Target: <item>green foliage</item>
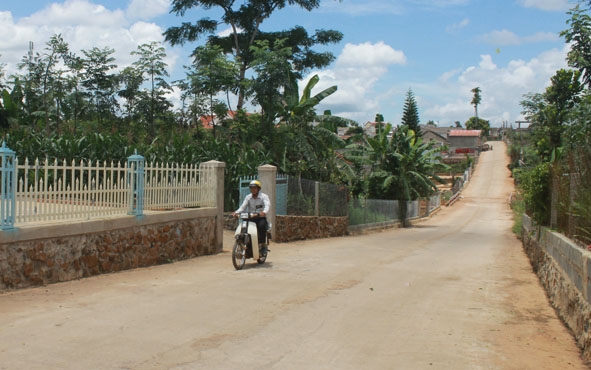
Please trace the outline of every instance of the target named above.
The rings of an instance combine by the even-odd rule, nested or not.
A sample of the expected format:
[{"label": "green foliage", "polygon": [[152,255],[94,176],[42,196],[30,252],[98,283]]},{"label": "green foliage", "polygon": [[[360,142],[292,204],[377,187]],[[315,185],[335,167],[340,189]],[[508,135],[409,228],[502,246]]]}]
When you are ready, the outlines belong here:
[{"label": "green foliage", "polygon": [[514,176],[519,183],[523,193],[525,208],[526,213],[531,216],[534,221],[540,225],[549,225],[551,204],[550,203],[551,199],[550,178],[551,180],[550,167],[550,163],[544,162],[530,169],[518,169],[514,170]]},{"label": "green foliage", "polygon": [[511,206],[513,212],[514,218],[514,222],[512,228],[513,233],[520,237],[521,235],[523,223],[523,219],[522,217],[525,212],[525,204],[521,196],[516,198],[512,199]]},{"label": "green foliage", "polygon": [[466,121],[465,125],[466,129],[471,130],[481,130],[482,132],[482,136],[488,136],[490,131],[490,125],[489,121],[479,118],[475,117],[471,117]]},{"label": "green foliage", "polygon": [[368,223],[375,223],[391,221],[391,217],[385,214],[376,211],[365,209],[350,207],[348,212],[349,224],[352,225],[358,225]]},{"label": "green foliage", "polygon": [[[238,99],[237,108],[242,110],[248,89],[246,72],[252,67],[252,63],[255,59],[252,48],[256,42],[270,42],[282,39],[286,42],[285,46],[293,51],[286,59],[300,79],[303,72],[309,69],[326,67],[334,60],[334,56],[328,52],[317,52],[312,49],[316,44],[325,45],[339,42],[342,38],[342,33],[332,30],[318,30],[311,37],[304,28],[299,26],[292,29],[275,32],[263,32],[261,27],[265,20],[269,19],[274,12],[283,8],[294,5],[305,10],[310,11],[319,7],[321,2],[314,0],[300,0],[296,1],[280,0],[246,1],[237,3],[206,0],[193,1],[185,0],[172,0],[172,13],[182,16],[195,8],[200,10],[218,12],[219,20],[204,17],[193,23],[184,22],[179,26],[170,27],[164,33],[165,39],[173,45],[183,44],[187,42],[193,42],[204,36],[208,36],[209,44],[221,47],[226,54],[232,54],[239,65],[239,71],[234,86],[238,87]],[[232,33],[226,36],[215,35],[219,24],[224,24],[232,29]],[[278,49],[270,43],[271,49]]]},{"label": "green foliage", "polygon": [[315,212],[315,206],[314,197],[299,193],[289,194],[287,207],[290,215],[313,216]]},{"label": "green foliage", "polygon": [[591,189],[584,187],[578,189],[576,200],[573,203],[574,216],[577,218],[576,229],[574,237],[586,245],[591,245]]},{"label": "green foliage", "polygon": [[551,84],[543,94],[530,94],[526,95],[526,99],[521,103],[524,108],[524,113],[526,117],[531,123],[532,136],[533,144],[539,155],[544,161],[549,161],[553,151],[564,145],[563,135],[572,116],[581,99],[582,86],[579,81],[581,73],[578,71],[560,69],[551,79]]},{"label": "green foliage", "polygon": [[478,104],[479,106],[482,100],[480,87],[476,87],[471,90],[472,94],[473,92],[473,97],[471,101],[471,105],[473,105],[475,110],[475,117],[478,121]]},{"label": "green foliage", "polygon": [[402,124],[408,126],[410,130],[414,131],[417,136],[422,136],[420,129],[420,122],[417,104],[413,92],[409,89],[406,95],[403,112],[402,120]]},{"label": "green foliage", "polygon": [[408,225],[406,214],[406,202],[412,200],[432,195],[437,189],[434,181],[444,184],[444,181],[436,175],[437,171],[448,168],[438,161],[438,151],[432,142],[424,143],[421,138],[416,137],[415,133],[406,126],[401,126],[393,133],[392,140],[383,134],[372,140],[370,145],[374,167],[368,178],[368,197],[376,199],[391,199],[396,200],[400,203],[401,217],[404,226]]},{"label": "green foliage", "polygon": [[560,36],[564,37],[567,44],[570,44],[570,50],[567,55],[567,60],[569,65],[581,72],[583,82],[587,87],[591,87],[591,16],[585,12],[588,10],[581,8],[580,5],[577,5],[567,13],[572,17],[567,22],[570,28],[561,32]]},{"label": "green foliage", "polygon": [[0,128],[4,129],[8,129],[12,126],[16,125],[18,121],[18,115],[19,111],[17,102],[14,101],[12,96],[8,90],[4,89],[0,91]]}]

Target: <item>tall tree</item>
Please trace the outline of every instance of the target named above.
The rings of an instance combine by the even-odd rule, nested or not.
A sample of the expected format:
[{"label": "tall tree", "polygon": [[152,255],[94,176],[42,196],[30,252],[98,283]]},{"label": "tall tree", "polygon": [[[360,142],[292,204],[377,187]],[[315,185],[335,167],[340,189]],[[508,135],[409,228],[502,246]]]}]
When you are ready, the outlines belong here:
[{"label": "tall tree", "polygon": [[95,47],[89,50],[81,50],[85,57],[82,60],[84,68],[84,73],[82,83],[88,94],[98,123],[101,124],[107,119],[113,116],[118,106],[115,96],[119,83],[119,76],[111,71],[116,68],[115,59],[112,55],[116,51],[108,46],[102,49]]},{"label": "tall tree", "polygon": [[[330,53],[317,53],[312,50],[312,46],[319,44],[323,45],[338,42],[343,38],[341,32],[319,30],[311,37],[300,27],[277,33],[265,33],[260,30],[262,23],[270,17],[276,11],[284,8],[289,5],[295,5],[308,11],[312,11],[320,6],[320,0],[247,0],[238,4],[233,0],[173,0],[171,12],[183,17],[192,8],[221,11],[220,21],[205,17],[200,19],[194,23],[184,22],[181,26],[168,28],[164,33],[166,41],[174,45],[195,41],[205,35],[209,35],[209,43],[221,46],[226,53],[233,53],[236,62],[240,64],[237,85],[239,87],[237,109],[242,109],[245,101],[246,88],[243,83],[246,79],[246,75],[253,59],[251,48],[257,40],[273,40],[286,38],[293,51],[289,59],[293,62],[293,68],[300,72],[310,68],[318,68],[328,65],[335,57]],[[224,24],[232,28],[229,36],[214,36],[220,24]]]},{"label": "tall tree", "polygon": [[121,71],[120,76],[120,80],[122,85],[122,89],[118,93],[119,96],[124,99],[124,112],[127,116],[127,120],[131,123],[135,119],[137,112],[137,106],[140,93],[140,88],[144,81],[143,73],[132,66],[128,66]]},{"label": "tall tree", "polygon": [[562,135],[565,130],[567,121],[572,110],[580,100],[583,87],[580,81],[581,72],[577,71],[561,69],[551,79],[551,85],[547,87],[543,94],[534,94],[526,95],[527,99],[521,102],[526,119],[532,123],[533,134],[535,138],[535,146],[540,156],[547,161],[551,158],[552,152],[563,145]]},{"label": "tall tree", "polygon": [[209,45],[197,47],[193,53],[193,69],[188,76],[190,80],[190,85],[197,95],[203,94],[209,101],[209,108],[207,113],[212,117],[212,122],[215,136],[215,132],[216,126],[221,122],[216,122],[217,118],[215,116],[216,107],[223,105],[223,102],[215,97],[221,92],[226,92],[227,105],[224,105],[224,111],[231,109],[229,95],[230,91],[234,88],[237,72],[235,63],[228,60],[220,46],[207,44]]},{"label": "tall tree", "polygon": [[421,137],[422,135],[420,128],[420,121],[419,116],[418,109],[415,97],[411,89],[410,88],[407,92],[404,105],[402,120],[402,124],[407,126],[410,130],[414,131],[416,136]]},{"label": "tall tree", "polygon": [[481,95],[481,91],[480,87],[476,87],[471,90],[473,94],[473,97],[470,104],[474,106],[475,114],[476,121],[478,121],[478,105],[480,105],[482,99]]},{"label": "tall tree", "polygon": [[59,87],[63,86],[63,82],[60,71],[56,67],[59,61],[64,59],[69,54],[69,46],[63,39],[61,35],[53,35],[48,42],[44,53],[41,58],[41,62],[44,66],[42,78],[42,95],[43,109],[45,116],[45,122],[47,133],[51,132],[50,123],[50,105],[55,98],[57,109],[53,110],[56,123],[59,127],[60,114],[59,107],[61,100],[63,100],[63,87],[61,93]]},{"label": "tall tree", "polygon": [[20,101],[22,102],[21,121],[26,124],[32,126],[33,130],[37,129],[37,125],[40,121],[39,117],[44,117],[42,99],[42,85],[44,66],[41,60],[41,54],[34,52],[34,43],[30,41],[28,53],[22,59],[18,66],[19,70],[25,70],[18,83],[20,95]]},{"label": "tall tree", "polygon": [[[258,41],[251,47],[254,58],[252,64],[255,75],[249,82],[248,89],[253,92],[253,102],[261,106],[261,141],[271,145],[273,141],[275,119],[281,118],[287,121],[291,120],[290,115],[283,114],[285,110],[297,107],[298,92],[297,81],[291,70],[291,66],[288,59],[292,52],[291,48],[283,46],[283,39],[274,43],[274,47],[270,46],[268,40]],[[311,110],[304,109],[296,114],[296,119],[307,123],[311,122],[310,116],[312,117],[316,114]],[[304,117],[305,113],[309,113],[308,117]]]},{"label": "tall tree", "polygon": [[591,88],[591,16],[585,12],[589,9],[583,9],[578,5],[566,13],[572,17],[567,22],[570,26],[570,28],[561,32],[560,34],[570,46],[570,50],[567,55],[567,59],[568,65],[580,71],[582,75],[583,83],[589,88]]},{"label": "tall tree", "polygon": [[149,42],[151,43],[142,44],[138,46],[136,51],[130,53],[138,56],[138,60],[132,64],[141,74],[145,81],[149,82],[150,87],[148,92],[149,98],[147,122],[149,128],[153,132],[155,125],[155,117],[157,112],[161,113],[168,110],[169,104],[165,104],[164,94],[168,91],[171,91],[171,87],[164,77],[168,77],[167,64],[163,61],[166,56],[165,48],[159,42]]},{"label": "tall tree", "polygon": [[64,56],[64,63],[67,67],[69,71],[67,79],[70,95],[66,98],[68,102],[65,107],[64,113],[65,119],[70,118],[74,133],[76,131],[78,124],[79,117],[83,110],[83,108],[86,104],[80,91],[81,83],[84,71],[84,63],[81,57],[72,52],[71,52]]}]

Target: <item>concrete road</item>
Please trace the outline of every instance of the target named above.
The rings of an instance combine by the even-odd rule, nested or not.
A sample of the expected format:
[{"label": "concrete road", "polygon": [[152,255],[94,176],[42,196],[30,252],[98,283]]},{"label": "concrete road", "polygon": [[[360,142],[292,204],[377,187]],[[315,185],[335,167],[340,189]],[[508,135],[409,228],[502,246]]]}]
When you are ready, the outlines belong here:
[{"label": "concrete road", "polygon": [[[78,369],[353,369],[587,369],[572,338],[549,305],[518,240],[511,233],[512,215],[507,202],[512,190],[504,144],[494,142],[494,151],[484,152],[473,178],[459,202],[409,229],[395,229],[367,235],[272,245],[267,265],[258,265],[250,260],[243,271],[234,271],[229,251],[215,256],[8,293],[0,295],[0,370]],[[225,250],[230,250],[231,234],[226,234]]]}]

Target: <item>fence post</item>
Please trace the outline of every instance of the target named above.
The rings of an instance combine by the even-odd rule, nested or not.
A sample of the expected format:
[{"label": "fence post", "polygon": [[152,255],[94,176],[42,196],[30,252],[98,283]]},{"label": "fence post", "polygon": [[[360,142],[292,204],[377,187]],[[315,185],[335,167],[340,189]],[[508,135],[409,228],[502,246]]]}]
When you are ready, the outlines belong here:
[{"label": "fence post", "polygon": [[137,149],[134,155],[129,156],[127,161],[129,190],[129,207],[128,214],[139,216],[143,215],[144,205],[144,199],[145,193],[144,189],[145,179],[145,158],[142,156],[137,154]]},{"label": "fence post", "polygon": [[209,170],[207,177],[211,176],[212,177],[207,179],[208,186],[212,186],[212,189],[208,189],[208,194],[215,195],[216,219],[216,240],[215,249],[216,253],[223,251],[223,239],[224,217],[224,178],[225,164],[226,163],[212,160],[200,164],[200,178],[206,169]]},{"label": "fence post", "polygon": [[267,220],[272,226],[272,232],[276,239],[279,231],[276,227],[276,197],[276,179],[277,167],[270,165],[264,165],[258,167],[258,173],[259,181],[261,181],[262,187],[262,192],[268,195],[271,204],[270,211],[267,215]]},{"label": "fence post", "polygon": [[320,203],[319,199],[320,195],[320,183],[317,181],[315,181],[315,216],[318,217],[319,217],[320,212],[319,207],[320,209]]},{"label": "fence post", "polygon": [[0,150],[0,182],[1,193],[0,210],[0,230],[5,230],[14,228],[15,212],[15,200],[16,178],[15,152],[8,148],[3,140]]}]

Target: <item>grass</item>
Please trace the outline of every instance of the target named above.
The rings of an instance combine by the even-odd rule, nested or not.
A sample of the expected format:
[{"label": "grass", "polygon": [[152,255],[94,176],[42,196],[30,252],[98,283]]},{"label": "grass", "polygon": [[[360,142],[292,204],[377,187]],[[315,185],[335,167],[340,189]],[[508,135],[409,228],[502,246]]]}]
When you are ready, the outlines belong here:
[{"label": "grass", "polygon": [[514,222],[512,228],[512,232],[520,238],[522,229],[523,220],[522,216],[525,211],[525,205],[522,196],[517,194],[513,194],[511,201],[511,207],[513,211],[514,217]]}]

